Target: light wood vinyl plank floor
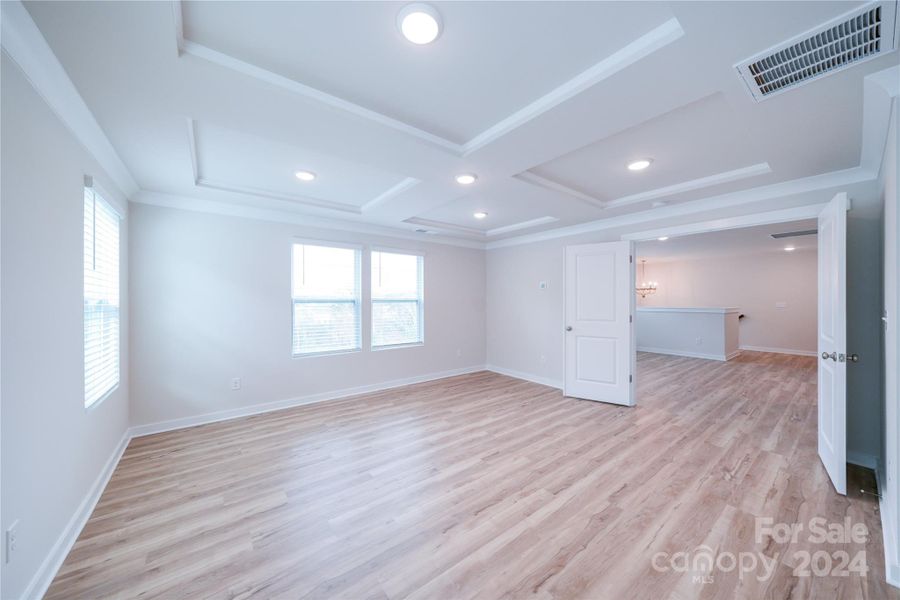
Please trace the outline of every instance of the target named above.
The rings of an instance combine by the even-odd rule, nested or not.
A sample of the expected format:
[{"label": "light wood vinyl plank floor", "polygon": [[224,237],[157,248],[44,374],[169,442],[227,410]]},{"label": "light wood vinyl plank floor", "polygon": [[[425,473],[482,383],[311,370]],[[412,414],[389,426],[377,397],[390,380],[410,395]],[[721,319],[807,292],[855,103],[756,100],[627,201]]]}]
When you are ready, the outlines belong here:
[{"label": "light wood vinyl plank floor", "polygon": [[[91,517],[48,592],[47,598],[348,598],[357,599],[678,598],[900,598],[885,582],[878,503],[858,490],[875,488],[869,472],[852,469],[848,497],[836,495],[816,454],[816,361],[812,358],[748,352],[728,363],[641,353],[638,362],[638,407],[628,408],[566,398],[558,390],[486,372],[140,438],[132,440]],[[756,537],[756,518],[807,525],[817,515],[832,523],[863,523],[869,532],[866,543],[811,543],[805,530],[795,542]],[[680,551],[696,556],[705,546],[717,554],[763,553],[776,565],[767,579],[725,568],[701,573],[654,569],[653,556],[662,567]],[[816,552],[866,552],[867,575],[795,577],[798,555]]]}]

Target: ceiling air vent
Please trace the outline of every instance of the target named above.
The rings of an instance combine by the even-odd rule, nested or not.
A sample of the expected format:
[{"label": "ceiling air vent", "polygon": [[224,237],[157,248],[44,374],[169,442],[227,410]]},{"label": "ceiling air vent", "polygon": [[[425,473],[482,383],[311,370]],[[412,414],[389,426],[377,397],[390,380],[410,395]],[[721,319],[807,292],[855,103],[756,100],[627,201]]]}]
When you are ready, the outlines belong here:
[{"label": "ceiling air vent", "polygon": [[759,101],[894,50],[896,45],[895,35],[896,27],[895,19],[897,2],[893,0],[888,2],[872,2],[854,10],[739,63],[735,67],[753,97]]}]

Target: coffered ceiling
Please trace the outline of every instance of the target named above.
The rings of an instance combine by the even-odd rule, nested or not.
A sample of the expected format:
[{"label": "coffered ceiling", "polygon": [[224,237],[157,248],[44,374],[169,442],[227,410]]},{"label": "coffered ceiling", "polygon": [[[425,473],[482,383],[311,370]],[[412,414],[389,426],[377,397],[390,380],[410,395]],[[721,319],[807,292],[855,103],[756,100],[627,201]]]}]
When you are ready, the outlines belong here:
[{"label": "coffered ceiling", "polygon": [[[405,2],[25,2],[26,9],[139,188],[131,200],[187,207],[224,205],[314,221],[376,226],[400,233],[477,244],[636,214],[651,214],[701,200],[739,194],[784,185],[786,195],[831,188],[823,182],[862,181],[864,156],[877,150],[878,139],[866,141],[866,130],[877,130],[887,113],[879,104],[870,123],[864,122],[866,77],[899,64],[895,51],[758,103],[733,68],[740,61],[860,5],[843,2],[434,2],[444,27],[436,41],[419,47],[402,38],[395,21]],[[638,158],[653,159],[649,169],[631,172],[625,165]],[[479,176],[474,185],[460,186],[454,178],[462,172]],[[293,174],[300,169],[316,173],[314,181],[300,181]]]}]

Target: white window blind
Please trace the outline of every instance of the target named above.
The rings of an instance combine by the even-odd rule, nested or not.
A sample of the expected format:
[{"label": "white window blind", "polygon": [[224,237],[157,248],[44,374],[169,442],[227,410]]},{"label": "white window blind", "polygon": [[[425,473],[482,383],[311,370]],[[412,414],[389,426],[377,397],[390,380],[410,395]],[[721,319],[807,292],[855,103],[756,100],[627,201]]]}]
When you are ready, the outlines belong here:
[{"label": "white window blind", "polygon": [[85,406],[91,406],[119,384],[119,347],[120,325],[119,288],[119,215],[90,187],[84,188],[84,287],[83,294]]},{"label": "white window blind", "polygon": [[292,250],[293,354],[298,355],[359,350],[361,346],[360,249],[333,247],[305,244],[294,244]]},{"label": "white window blind", "polygon": [[422,343],[424,339],[423,321],[424,305],[423,257],[418,255],[373,251],[371,255],[372,297],[372,347],[378,347]]}]

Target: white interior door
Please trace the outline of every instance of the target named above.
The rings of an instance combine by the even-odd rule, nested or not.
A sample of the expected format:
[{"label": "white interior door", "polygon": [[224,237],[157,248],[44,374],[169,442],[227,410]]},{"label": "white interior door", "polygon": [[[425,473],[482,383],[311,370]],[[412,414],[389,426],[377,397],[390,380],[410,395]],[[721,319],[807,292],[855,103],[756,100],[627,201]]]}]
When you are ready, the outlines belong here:
[{"label": "white interior door", "polygon": [[565,395],[574,397],[626,405],[634,405],[634,385],[633,378],[635,362],[633,325],[634,303],[634,271],[632,262],[633,242],[618,242],[570,246],[566,248],[565,265]]},{"label": "white interior door", "polygon": [[849,204],[846,194],[842,193],[835,196],[818,216],[818,441],[818,453],[838,493],[846,495],[846,245],[846,223]]}]

